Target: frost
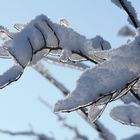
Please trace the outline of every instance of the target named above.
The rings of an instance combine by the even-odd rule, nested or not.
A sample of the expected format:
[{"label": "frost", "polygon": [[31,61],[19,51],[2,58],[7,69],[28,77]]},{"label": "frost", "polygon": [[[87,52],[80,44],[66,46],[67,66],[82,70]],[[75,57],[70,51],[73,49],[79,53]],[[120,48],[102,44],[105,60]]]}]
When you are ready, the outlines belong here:
[{"label": "frost", "polygon": [[139,107],[135,105],[120,105],[122,106],[118,106],[112,109],[110,113],[111,117],[117,121],[118,121],[124,124],[129,125],[136,126],[140,126],[140,117],[139,119],[140,113],[140,107]]}]

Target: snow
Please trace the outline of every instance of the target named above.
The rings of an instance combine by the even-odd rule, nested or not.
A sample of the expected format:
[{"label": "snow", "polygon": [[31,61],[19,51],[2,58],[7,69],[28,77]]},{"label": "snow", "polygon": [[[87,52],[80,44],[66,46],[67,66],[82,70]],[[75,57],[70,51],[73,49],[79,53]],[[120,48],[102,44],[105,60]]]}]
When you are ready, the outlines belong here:
[{"label": "snow", "polygon": [[32,50],[30,44],[27,39],[24,35],[25,34],[20,34],[16,36],[14,40],[7,41],[5,44],[5,48],[7,49],[11,56],[13,56],[13,57],[16,61],[18,63],[24,67],[28,64],[32,57]]},{"label": "snow", "polygon": [[[55,48],[62,49],[60,60],[64,62],[68,60],[68,59],[78,61],[85,59],[77,54],[81,53],[88,57],[91,57],[91,59],[97,59],[91,56],[94,56],[89,52],[93,52],[96,50],[106,49],[110,49],[111,47],[109,43],[110,42],[105,41],[102,37],[98,36],[92,39],[88,39],[84,36],[76,32],[71,28],[70,27],[68,28],[63,25],[57,24],[52,22],[48,17],[44,15],[39,15],[41,16],[37,16],[34,20],[25,25],[16,24],[15,26],[20,32],[14,34],[13,39],[13,40],[6,41],[4,45],[7,50],[14,59],[20,64],[24,67],[30,64],[31,61],[31,65],[32,64],[36,63],[35,60],[37,61],[38,59],[34,59],[37,55],[34,54],[34,52],[38,52],[44,50],[42,49],[47,49],[47,47],[54,49]],[[39,60],[40,58],[41,60],[41,55],[39,55]],[[44,52],[42,56],[43,57],[45,56]],[[35,61],[32,63],[32,59]]]},{"label": "snow", "polygon": [[45,54],[46,56],[49,52],[49,50],[48,49],[44,49],[44,50],[37,52],[39,53],[34,54],[31,62],[30,63],[31,66],[35,65],[36,63],[37,65],[37,61],[38,62],[43,58],[41,57],[45,57]]},{"label": "snow", "polygon": [[109,42],[105,40],[100,36],[99,35],[91,39],[93,48],[99,50],[106,50],[111,49],[111,46]]},{"label": "snow", "polygon": [[[110,49],[111,47],[108,41],[104,40],[102,37],[98,36],[92,39],[87,39],[85,36],[81,35],[75,31],[71,28],[70,27],[68,28],[62,25],[57,24],[52,22],[48,19],[47,21],[57,36],[60,42],[60,44],[59,45],[61,49],[62,47],[62,49],[71,51],[73,53],[81,53],[86,55],[90,57],[92,56],[89,56],[89,53],[91,50],[94,51],[98,49],[99,50],[101,50],[101,48],[106,49]],[[97,45],[99,46],[96,46]]]},{"label": "snow", "polygon": [[[59,24],[53,23],[49,20],[48,21],[48,22],[51,26],[59,38],[60,42],[60,47],[66,49],[73,51],[78,51],[80,49],[85,49],[83,48],[88,46],[85,46],[89,44],[87,42],[90,40],[87,40],[85,36],[83,36],[76,32],[71,28],[68,28],[64,26]],[[91,47],[91,44],[90,45]]]},{"label": "snow", "polygon": [[[128,43],[117,48],[109,49],[111,50],[97,51],[91,51],[90,54],[92,54],[93,59],[95,57],[99,58],[97,57],[104,59],[109,59],[109,60],[113,57],[118,56],[122,56],[122,57],[126,54],[131,55],[131,52],[136,51],[135,49],[136,49],[140,46],[138,46],[140,43],[140,35],[138,34],[134,39],[134,40]],[[129,44],[129,48],[128,46]]]},{"label": "snow", "polygon": [[48,24],[50,21],[48,17],[44,15],[40,15],[36,17],[33,22],[33,26],[39,28],[43,34],[46,42],[46,45],[53,48],[54,47],[58,47],[58,42],[56,36],[55,37],[54,33],[51,28],[50,29],[51,26],[51,24],[53,24],[51,21],[50,26],[50,27],[48,26],[49,24]]},{"label": "snow", "polygon": [[111,117],[117,121],[118,121],[124,124],[129,125],[136,126],[140,126],[140,117],[139,119],[140,113],[140,107],[133,104],[127,104],[129,105],[124,105],[118,106],[112,109],[110,113]]},{"label": "snow", "polygon": [[[105,96],[110,94],[115,91],[122,89],[126,87],[127,83],[133,80],[140,75],[140,54],[139,56],[140,51],[140,47],[137,45],[139,36],[138,38],[137,36],[134,41],[128,45],[124,45],[116,49],[113,49],[111,53],[113,53],[110,55],[112,55],[109,60],[85,71],[78,80],[77,83],[76,88],[71,92],[69,96],[66,97],[66,99],[58,101],[55,106],[55,110],[56,112],[61,111],[71,111],[91,104],[97,102],[97,101]],[[123,79],[122,77],[123,74]]]},{"label": "snow", "polygon": [[14,81],[15,81],[20,77],[23,72],[23,68],[21,66],[17,65],[16,65],[12,67],[11,68],[1,75],[0,76],[0,89]]},{"label": "snow", "polygon": [[128,26],[127,25],[123,26],[118,32],[118,35],[121,36],[127,37],[130,36],[135,36],[135,31],[131,28]]},{"label": "snow", "polygon": [[140,140],[140,135],[138,134],[133,135],[132,137],[124,139],[122,140]]}]

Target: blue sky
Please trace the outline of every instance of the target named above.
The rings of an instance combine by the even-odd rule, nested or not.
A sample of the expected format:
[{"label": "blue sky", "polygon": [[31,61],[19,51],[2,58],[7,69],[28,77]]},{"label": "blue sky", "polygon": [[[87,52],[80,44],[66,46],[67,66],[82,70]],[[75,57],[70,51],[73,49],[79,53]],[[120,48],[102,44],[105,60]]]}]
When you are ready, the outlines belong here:
[{"label": "blue sky", "polygon": [[[73,29],[89,38],[91,38],[97,35],[101,35],[103,37],[111,43],[112,47],[116,47],[124,43],[125,43],[126,39],[117,36],[117,30],[124,25],[127,24],[127,17],[125,13],[110,2],[110,0],[57,0],[42,0],[38,1],[30,0],[26,0],[22,1],[16,0],[8,1],[10,0],[1,1],[0,24],[5,26],[12,30],[13,30],[12,26],[16,23],[27,23],[37,15],[44,14],[50,17],[54,22],[58,22],[60,18],[65,17],[69,21],[70,25]],[[65,129],[62,131],[60,128],[61,124],[57,122],[55,116],[41,104],[40,104],[37,99],[39,95],[53,105],[58,99],[63,98],[58,90],[45,79],[41,77],[38,73],[31,68],[27,68],[21,78],[17,82],[12,84],[4,89],[0,90],[0,128],[5,129],[16,131],[25,130],[30,130],[28,125],[30,122],[33,126],[35,131],[50,134],[53,130],[57,140],[62,140],[69,135],[69,131]],[[52,74],[59,80],[66,85],[69,89],[73,89],[75,85],[76,80],[80,74],[80,72],[73,70],[56,66],[46,64]],[[108,128],[116,134],[118,134],[118,140],[123,137],[127,137],[133,133],[138,131],[129,127],[123,126],[118,123],[114,123],[108,116],[109,112],[109,108],[116,105],[114,102],[113,105],[108,107],[103,115],[100,120],[104,122]],[[71,124],[79,126],[80,131],[84,134],[89,136],[90,140],[93,140],[93,138],[97,138],[97,133],[89,126],[75,113],[72,113],[67,115],[69,116],[68,120]],[[18,137],[10,137],[0,134],[0,139],[5,140],[28,140],[32,138]],[[132,0],[133,4],[137,11],[137,13],[140,13],[140,1],[136,0]],[[1,60],[0,63],[1,67],[0,68],[1,73],[9,64],[8,60],[5,61]],[[70,136],[72,135],[70,132]]]}]

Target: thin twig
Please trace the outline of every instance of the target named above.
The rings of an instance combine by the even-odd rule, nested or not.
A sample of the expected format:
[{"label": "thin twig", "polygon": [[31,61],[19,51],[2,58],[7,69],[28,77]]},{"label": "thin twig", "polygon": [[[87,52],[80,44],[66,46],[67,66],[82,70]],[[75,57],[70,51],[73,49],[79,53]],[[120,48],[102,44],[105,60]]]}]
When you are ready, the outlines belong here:
[{"label": "thin twig", "polygon": [[[67,96],[70,92],[66,87],[49,74],[47,69],[45,68],[43,64],[39,63],[34,67],[36,71],[37,71],[44,77],[57,87],[63,94],[65,96]],[[99,132],[100,136],[103,136],[101,137],[105,140],[111,140],[107,138],[106,135],[107,134],[102,134],[102,132],[106,133],[108,133],[108,130],[104,127],[104,130],[102,131],[102,127],[100,126],[104,126],[102,123],[98,121],[94,122],[96,123],[91,123],[88,117],[88,115],[85,110],[86,109],[82,108],[78,110],[77,109],[78,114],[93,128]],[[56,82],[52,82],[52,80],[54,81]]]},{"label": "thin twig", "polygon": [[58,82],[50,73],[49,75],[49,72],[44,66],[40,61],[39,63],[32,67],[44,77],[48,80],[54,85],[66,96],[68,92],[69,93],[71,91],[67,90],[68,89],[64,87],[62,83]]},{"label": "thin twig", "polygon": [[[72,126],[64,121],[67,119],[64,117],[63,117],[57,113],[56,115],[58,119],[58,121],[60,121],[63,125],[65,127],[69,129],[75,133],[75,136],[74,140],[76,139],[77,140],[77,139],[84,140],[88,140],[87,136],[81,134],[78,129],[77,127]],[[48,108],[52,111],[52,106],[42,98],[40,97],[38,98],[41,103],[42,103]]]},{"label": "thin twig", "polygon": [[0,129],[0,133],[6,134],[12,136],[30,136],[38,138],[36,139],[39,140],[56,140],[53,138],[49,137],[44,134],[39,134],[33,131],[23,131],[15,132],[7,130]]}]

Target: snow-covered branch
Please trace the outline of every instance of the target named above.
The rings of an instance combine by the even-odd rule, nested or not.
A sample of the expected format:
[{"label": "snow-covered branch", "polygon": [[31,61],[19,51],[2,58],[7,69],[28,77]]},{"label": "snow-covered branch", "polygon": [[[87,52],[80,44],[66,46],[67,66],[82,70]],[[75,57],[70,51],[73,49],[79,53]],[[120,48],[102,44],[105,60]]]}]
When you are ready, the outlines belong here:
[{"label": "snow-covered branch", "polygon": [[137,15],[134,8],[131,3],[132,2],[130,2],[127,0],[111,0],[114,4],[121,8],[123,8],[123,10],[127,13],[129,18],[128,19],[128,20],[130,23],[131,24],[137,29],[140,25],[140,23],[137,17]]},{"label": "snow-covered branch", "polygon": [[[52,22],[48,17],[44,15],[39,15],[41,16],[38,16],[33,20],[24,26],[19,27],[16,26],[19,31],[18,33],[14,33],[11,37],[11,40],[6,41],[2,46],[14,60],[16,64],[22,67],[22,71],[24,70],[26,66],[34,65],[35,64],[41,59],[48,54],[55,54],[58,52],[56,51],[61,52],[59,56],[60,56],[60,61],[66,62],[69,59],[73,61],[77,61],[77,57],[79,61],[79,58],[83,60],[83,58],[90,61],[94,63],[99,63],[104,61],[104,59],[95,57],[93,54],[94,51],[104,49],[110,49],[111,47],[109,43],[101,37],[99,36],[95,36],[97,37],[91,39],[87,39],[85,36],[81,35],[73,30],[72,28],[68,28],[65,26],[58,24]],[[12,82],[8,80],[8,81],[0,83],[1,88],[5,87],[4,86],[3,84],[8,85]],[[15,75],[16,80],[18,75]],[[22,29],[20,28],[23,27]]]},{"label": "snow-covered branch", "polygon": [[[11,33],[5,28],[1,26],[0,29],[0,38],[6,41],[0,46],[0,58],[12,58],[16,64],[0,76],[0,89],[1,89],[13,82],[18,80],[27,66],[31,66],[61,91],[66,98],[57,102],[54,109],[55,112],[68,112],[76,110],[86,121],[100,133],[100,137],[106,140],[116,140],[115,136],[108,131],[99,121],[96,121],[101,115],[108,104],[109,103],[121,97],[126,104],[125,106],[117,107],[112,110],[111,114],[113,118],[123,123],[133,125],[140,126],[140,120],[137,119],[140,113],[139,103],[140,97],[136,89],[136,84],[140,77],[140,23],[137,17],[135,10],[129,1],[125,0],[110,0],[124,10],[128,14],[129,20],[138,31],[135,32],[126,26],[122,28],[119,34],[125,36],[132,36],[133,40],[115,49],[110,49],[111,47],[110,43],[98,35],[93,38],[89,39],[73,30],[68,24],[65,18],[61,20],[60,24],[54,23],[45,15],[38,16],[33,20],[27,24],[15,24],[15,28],[19,31],[16,33]],[[77,81],[75,88],[71,92],[61,83],[53,77],[42,63],[37,63],[43,58],[43,60],[54,64],[58,64],[81,70],[83,70],[83,72]],[[28,133],[24,132],[16,133],[8,131],[4,131],[0,130],[1,132],[13,135],[34,135],[34,131]],[[89,61],[95,64],[94,67],[89,67],[82,63],[83,60]],[[75,134],[80,137],[78,130],[66,124],[64,126],[75,131]],[[129,105],[130,102],[136,103],[136,106]],[[90,108],[87,114],[86,108]],[[129,108],[130,112],[126,113]],[[134,113],[137,117],[133,116]],[[37,138],[41,140],[41,138]]]},{"label": "snow-covered branch", "polygon": [[[126,45],[122,45],[121,47],[108,51],[108,52],[104,52],[108,54],[108,60],[101,64],[97,65],[96,66],[85,71],[78,80],[77,82],[77,86],[76,87],[66,99],[58,101],[55,106],[55,111],[72,111],[79,108],[90,105],[105,97],[105,96],[112,95],[117,92],[128,87],[131,83],[132,82],[137,81],[140,75],[140,66],[139,68],[140,63],[140,59],[139,55],[140,51],[140,35],[137,35],[133,41]],[[123,75],[123,79],[122,77],[121,75]]]}]

